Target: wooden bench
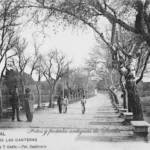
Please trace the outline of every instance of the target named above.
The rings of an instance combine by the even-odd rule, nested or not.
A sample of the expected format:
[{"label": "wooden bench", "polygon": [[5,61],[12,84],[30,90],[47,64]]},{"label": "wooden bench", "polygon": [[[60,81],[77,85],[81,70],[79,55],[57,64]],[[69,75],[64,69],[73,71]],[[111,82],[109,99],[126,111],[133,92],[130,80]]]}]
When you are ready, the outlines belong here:
[{"label": "wooden bench", "polygon": [[[12,107],[10,107],[6,108],[7,111],[11,111],[12,113]],[[19,106],[19,111],[22,110],[22,106]]]},{"label": "wooden bench", "polygon": [[42,103],[41,106],[43,108],[45,108],[49,106],[49,103]]},{"label": "wooden bench", "polygon": [[130,123],[133,119],[133,113],[131,112],[125,112],[123,113],[124,119],[124,124],[127,125],[132,124]]},{"label": "wooden bench", "polygon": [[147,141],[147,136],[149,132],[148,129],[150,125],[150,124],[145,121],[131,121],[131,125],[133,126],[133,131],[134,133],[133,134],[135,138],[137,138],[141,137],[146,138]]},{"label": "wooden bench", "polygon": [[[49,106],[49,103],[41,103],[40,108],[43,108],[44,109]],[[38,104],[34,104],[34,110],[37,110],[38,108]]]},{"label": "wooden bench", "polygon": [[8,118],[12,116],[12,109],[8,110],[10,109],[6,110],[8,109],[3,109],[2,111],[2,115],[4,118]]}]

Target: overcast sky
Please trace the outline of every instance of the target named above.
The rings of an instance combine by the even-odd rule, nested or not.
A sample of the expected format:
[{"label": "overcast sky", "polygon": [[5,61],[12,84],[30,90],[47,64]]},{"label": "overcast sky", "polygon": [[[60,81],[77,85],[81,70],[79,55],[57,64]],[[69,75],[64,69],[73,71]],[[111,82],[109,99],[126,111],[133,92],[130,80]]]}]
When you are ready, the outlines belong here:
[{"label": "overcast sky", "polygon": [[[22,27],[19,29],[21,30],[20,35],[21,38],[26,38],[28,42],[28,47],[27,45],[26,53],[32,54],[34,51],[33,43],[35,38],[38,44],[39,44],[43,43],[40,49],[41,53],[47,53],[51,49],[55,49],[55,48],[67,54],[69,60],[73,60],[73,66],[76,67],[80,67],[84,65],[85,58],[87,58],[87,56],[90,51],[94,46],[96,42],[95,41],[93,30],[89,28],[85,28],[84,30],[79,28],[74,30],[73,31],[71,27],[66,27],[64,31],[63,26],[55,26],[55,23],[51,23],[49,27],[44,30],[45,35],[43,35],[41,27],[38,27],[32,23],[27,23],[29,24],[26,24]],[[100,22],[100,27],[102,30],[103,31],[107,24],[105,19],[102,19],[101,24]],[[29,68],[25,70],[28,74],[29,72]]]},{"label": "overcast sky", "polygon": [[73,59],[73,64],[76,68],[77,67],[82,65],[85,58],[94,45],[95,41],[93,31],[90,29],[85,30],[87,31],[78,30],[72,31],[72,29],[70,28],[63,30],[62,28],[58,29],[57,33],[51,28],[45,31],[47,35],[43,35],[43,34],[39,32],[41,30],[34,28],[32,31],[31,28],[23,31],[22,34],[27,39],[29,43],[27,48],[27,52],[30,53],[34,51],[33,42],[33,37],[36,37],[36,41],[40,44],[43,43],[43,44],[40,49],[41,53],[47,53],[51,49],[55,49],[55,48],[67,54],[68,58],[69,59]]},{"label": "overcast sky", "polygon": [[[87,56],[90,51],[94,46],[96,42],[95,41],[93,30],[89,28],[87,28],[83,31],[82,29],[77,30],[72,30],[72,28],[70,27],[66,27],[65,31],[62,26],[56,28],[55,25],[56,24],[50,24],[52,25],[48,28],[45,28],[45,32],[44,30],[45,35],[43,35],[41,27],[38,27],[33,24],[26,24],[21,30],[21,35],[22,39],[23,37],[27,39],[28,43],[28,46],[26,50],[27,53],[33,53],[34,51],[33,43],[35,38],[38,44],[39,42],[39,44],[43,43],[40,49],[41,53],[47,53],[51,49],[55,49],[55,48],[62,51],[67,54],[68,58],[73,60],[73,66],[76,67],[80,67],[84,65],[85,58],[87,58]],[[103,33],[106,29],[108,25],[108,23],[106,19],[102,18],[100,24],[100,28]],[[28,69],[27,67],[26,72],[29,73],[29,68]],[[146,81],[149,79],[145,78]],[[34,78],[35,79],[36,79],[35,75]]]},{"label": "overcast sky", "polygon": [[[57,49],[64,52],[67,56],[69,60],[72,60],[73,64],[71,64],[75,67],[80,67],[84,65],[85,58],[86,58],[90,50],[91,50],[95,43],[95,38],[92,29],[87,28],[86,30],[72,30],[72,28],[70,27],[68,27],[64,30],[62,26],[56,29],[55,26],[56,25],[51,25],[50,28],[45,28],[44,33],[45,33],[43,36],[42,30],[43,29],[32,24],[31,26],[30,24],[25,26],[21,29],[21,35],[22,39],[23,37],[27,39],[28,43],[27,50],[26,48],[26,53],[32,54],[34,52],[34,48],[33,44],[34,40],[35,37],[36,41],[39,45],[42,43],[42,45],[40,48],[40,52],[45,54],[52,49]],[[30,69],[28,68],[27,67],[25,71],[28,73],[30,72]],[[34,79],[36,80],[36,78],[34,75]]]}]

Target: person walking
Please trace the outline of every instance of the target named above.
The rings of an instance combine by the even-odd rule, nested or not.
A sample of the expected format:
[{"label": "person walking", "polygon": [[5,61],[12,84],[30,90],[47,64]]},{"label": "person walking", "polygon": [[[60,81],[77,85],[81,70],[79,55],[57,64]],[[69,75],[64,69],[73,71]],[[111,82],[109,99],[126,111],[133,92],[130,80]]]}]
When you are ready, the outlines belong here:
[{"label": "person walking", "polygon": [[16,120],[15,119],[15,111],[17,116],[17,121],[21,122],[19,121],[21,121],[19,115],[19,103],[20,105],[19,96],[18,89],[15,85],[13,91],[11,94],[12,94],[10,98],[10,102],[12,106],[12,121]]},{"label": "person walking", "polygon": [[60,95],[59,95],[57,103],[59,111],[59,113],[62,113],[62,109],[63,101],[63,97]]},{"label": "person walking", "polygon": [[67,113],[68,100],[67,96],[65,96],[65,98],[63,100],[63,113]]},{"label": "person walking", "polygon": [[32,122],[33,118],[34,106],[34,97],[32,93],[31,95],[31,90],[28,88],[26,88],[25,92],[24,101],[25,105],[25,109],[27,120],[26,122]]},{"label": "person walking", "polygon": [[83,114],[84,114],[86,109],[85,108],[86,100],[84,94],[83,97],[81,100],[82,113]]}]

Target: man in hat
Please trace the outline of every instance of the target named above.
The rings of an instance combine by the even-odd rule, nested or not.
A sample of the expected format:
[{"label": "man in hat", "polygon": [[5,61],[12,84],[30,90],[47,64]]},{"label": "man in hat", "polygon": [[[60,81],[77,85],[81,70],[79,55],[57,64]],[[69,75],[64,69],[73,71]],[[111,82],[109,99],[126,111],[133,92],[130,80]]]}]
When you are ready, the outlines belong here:
[{"label": "man in hat", "polygon": [[19,121],[21,121],[19,117],[19,96],[18,89],[15,85],[14,88],[14,89],[10,98],[10,100],[12,107],[12,121],[14,121],[15,117],[15,111],[17,116],[17,121],[21,122]]},{"label": "man in hat", "polygon": [[63,101],[63,97],[60,95],[59,95],[57,103],[59,111],[59,113],[62,113],[62,109]]},{"label": "man in hat", "polygon": [[63,113],[67,113],[68,100],[67,96],[65,96],[65,98],[63,100]]}]

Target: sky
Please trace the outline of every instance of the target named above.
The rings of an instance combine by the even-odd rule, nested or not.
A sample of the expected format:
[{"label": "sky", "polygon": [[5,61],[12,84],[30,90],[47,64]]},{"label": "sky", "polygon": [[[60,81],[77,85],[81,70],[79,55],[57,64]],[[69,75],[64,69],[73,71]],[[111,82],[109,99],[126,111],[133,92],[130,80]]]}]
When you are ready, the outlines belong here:
[{"label": "sky", "polygon": [[[48,53],[51,49],[57,49],[64,52],[67,56],[69,60],[72,60],[73,64],[72,64],[75,68],[84,66],[85,59],[87,58],[88,54],[94,46],[96,42],[94,34],[92,29],[88,28],[84,28],[84,30],[79,28],[73,30],[71,26],[70,28],[69,26],[64,29],[62,25],[61,26],[57,26],[53,23],[50,24],[49,27],[45,27],[44,30],[44,36],[41,26],[38,26],[31,22],[32,23],[24,24],[25,25],[20,28],[20,37],[26,39],[28,43],[28,45],[26,49],[26,54],[32,55],[34,51],[34,45],[33,47],[34,40],[34,38],[39,45],[42,43],[42,45],[40,48],[40,52],[44,54]],[[102,19],[100,26],[100,27],[103,31],[106,26],[106,20]],[[27,73],[31,72],[29,67],[25,69],[26,74]],[[36,80],[36,76],[32,77]]]},{"label": "sky", "polygon": [[[84,66],[85,59],[87,58],[88,54],[95,44],[95,37],[92,29],[88,28],[84,30],[78,29],[73,30],[71,27],[67,27],[64,31],[63,26],[61,26],[56,28],[54,24],[51,25],[50,28],[45,28],[44,31],[44,35],[41,27],[38,27],[32,24],[27,24],[29,25],[25,26],[21,29],[21,33],[20,33],[22,38],[26,38],[28,43],[28,45],[26,49],[26,53],[31,55],[34,51],[34,45],[33,47],[34,40],[34,38],[39,45],[42,44],[41,48],[40,46],[40,51],[42,54],[46,54],[47,53],[51,50],[53,49],[57,49],[63,52],[67,55],[68,59],[68,60],[72,60],[72,66],[75,67],[75,68]],[[30,68],[26,68],[24,72],[28,73],[30,72]],[[34,73],[33,77],[36,81],[37,79],[37,77]]]},{"label": "sky", "polygon": [[[85,62],[86,57],[87,59],[88,54],[94,46],[96,43],[94,33],[92,29],[90,28],[84,28],[84,30],[79,28],[73,30],[72,27],[68,26],[64,29],[62,25],[56,25],[53,23],[50,24],[49,27],[45,27],[43,32],[41,26],[37,26],[32,23],[28,23],[30,24],[26,24],[22,29],[21,27],[21,33],[20,33],[22,38],[26,38],[28,42],[28,45],[26,51],[28,54],[32,54],[34,52],[34,48],[33,43],[34,43],[34,39],[36,39],[36,42],[40,45],[42,42],[42,46],[40,48],[40,52],[44,54],[48,53],[51,49],[57,49],[64,52],[67,56],[69,60],[72,60],[72,66],[76,68],[84,66]],[[104,31],[107,24],[107,23],[106,19],[102,19],[100,24],[100,28]],[[26,68],[25,72],[29,73],[31,69],[27,68]],[[33,76],[35,80],[36,80],[36,76]]]},{"label": "sky", "polygon": [[28,46],[26,51],[29,53],[31,53],[34,51],[33,42],[34,37],[36,37],[36,40],[38,44],[39,44],[43,43],[40,49],[40,52],[45,54],[46,53],[52,49],[57,49],[64,52],[68,57],[68,59],[72,59],[73,61],[73,66],[78,67],[82,65],[83,65],[84,60],[94,45],[95,41],[93,31],[89,29],[86,31],[72,31],[72,29],[68,28],[70,29],[62,30],[64,29],[59,29],[59,30],[55,35],[55,31],[54,33],[53,29],[47,29],[45,33],[49,35],[44,35],[36,30],[37,31],[31,30],[27,30],[22,34],[28,41]]},{"label": "sky", "polygon": [[[64,52],[68,57],[69,60],[72,60],[74,68],[75,67],[80,67],[84,66],[85,59],[87,58],[88,54],[94,46],[96,42],[94,34],[92,29],[88,28],[84,30],[78,28],[78,31],[77,29],[73,30],[72,29],[71,27],[66,27],[64,31],[63,26],[55,27],[55,24],[52,23],[49,28],[45,28],[44,32],[45,34],[43,35],[41,27],[38,27],[31,23],[32,24],[26,24],[21,30],[21,37],[26,39],[28,41],[28,45],[26,51],[26,53],[31,54],[35,51],[33,46],[34,38],[38,44],[42,44],[40,51],[45,54],[52,49],[57,49]],[[102,18],[100,23],[100,27],[101,31],[105,31],[109,23],[105,20],[107,19]],[[30,68],[26,68],[25,72],[29,73],[30,72]],[[144,78],[143,80],[145,81],[150,80],[149,78]],[[37,76],[34,74],[33,78],[36,80]]]}]

